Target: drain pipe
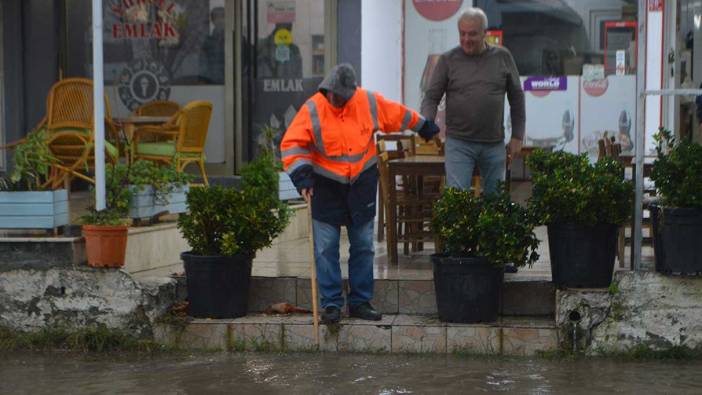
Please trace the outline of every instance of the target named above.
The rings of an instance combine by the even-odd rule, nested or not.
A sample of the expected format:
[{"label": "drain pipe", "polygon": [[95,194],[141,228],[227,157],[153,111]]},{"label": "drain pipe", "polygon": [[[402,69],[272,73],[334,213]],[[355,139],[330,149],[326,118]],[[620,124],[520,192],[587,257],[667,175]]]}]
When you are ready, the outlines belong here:
[{"label": "drain pipe", "polygon": [[572,337],[573,353],[577,352],[577,328],[579,323],[582,319],[581,314],[576,310],[572,310],[568,315],[568,319],[572,327],[573,332]]}]

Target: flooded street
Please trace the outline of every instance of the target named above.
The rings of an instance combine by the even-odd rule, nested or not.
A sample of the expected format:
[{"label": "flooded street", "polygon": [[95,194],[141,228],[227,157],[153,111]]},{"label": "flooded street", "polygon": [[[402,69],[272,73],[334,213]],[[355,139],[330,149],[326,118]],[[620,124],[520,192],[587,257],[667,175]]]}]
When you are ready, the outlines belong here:
[{"label": "flooded street", "polygon": [[271,393],[300,394],[322,393],[329,394],[484,393],[500,392],[505,393],[566,394],[629,393],[635,394],[664,393],[672,394],[702,392],[702,361],[661,361],[627,362],[604,359],[574,360],[514,359],[449,356],[326,354],[160,354],[152,356],[123,354],[111,355],[100,354],[84,355],[53,353],[14,353],[0,357],[0,394],[206,394],[210,393],[265,394]]}]

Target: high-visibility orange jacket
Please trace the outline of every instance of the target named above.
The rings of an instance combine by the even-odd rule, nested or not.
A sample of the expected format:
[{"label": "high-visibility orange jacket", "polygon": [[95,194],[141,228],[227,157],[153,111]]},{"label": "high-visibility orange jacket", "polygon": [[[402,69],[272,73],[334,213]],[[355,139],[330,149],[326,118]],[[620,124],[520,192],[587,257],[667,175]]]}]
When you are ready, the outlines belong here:
[{"label": "high-visibility orange jacket", "polygon": [[418,133],[426,122],[420,114],[400,104],[387,99],[376,93],[359,88],[342,108],[334,108],[322,93],[314,94],[302,107],[285,133],[281,145],[281,154],[284,167],[298,189],[314,187],[313,217],[324,222],[340,224],[359,223],[372,219],[375,214],[375,198],[377,190],[376,146],[373,135],[375,131],[394,132],[410,129]]}]

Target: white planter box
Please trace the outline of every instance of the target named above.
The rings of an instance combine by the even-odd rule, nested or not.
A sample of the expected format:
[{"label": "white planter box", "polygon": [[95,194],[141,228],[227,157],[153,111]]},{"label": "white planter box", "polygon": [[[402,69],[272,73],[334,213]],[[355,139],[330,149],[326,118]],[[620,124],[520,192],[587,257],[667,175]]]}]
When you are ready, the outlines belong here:
[{"label": "white planter box", "polygon": [[11,229],[52,229],[69,224],[69,216],[68,195],[67,190],[62,189],[51,191],[30,191],[24,192],[6,191],[0,192],[0,228]]},{"label": "white planter box", "polygon": [[189,189],[187,185],[179,188],[175,188],[172,192],[163,197],[157,198],[152,186],[148,185],[142,186],[138,188],[134,185],[129,187],[134,193],[130,207],[130,217],[136,219],[147,219],[163,213],[182,213],[187,211],[186,198],[186,194]]}]

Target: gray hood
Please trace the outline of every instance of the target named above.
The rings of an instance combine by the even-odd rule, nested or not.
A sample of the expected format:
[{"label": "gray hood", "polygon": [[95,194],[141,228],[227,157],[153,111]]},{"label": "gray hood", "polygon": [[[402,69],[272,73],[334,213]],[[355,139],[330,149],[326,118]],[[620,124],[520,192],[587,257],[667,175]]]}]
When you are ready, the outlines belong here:
[{"label": "gray hood", "polygon": [[328,74],[320,84],[318,89],[323,93],[326,91],[330,91],[348,100],[353,96],[357,87],[356,81],[356,77],[354,69],[349,63],[343,63],[333,67]]}]

